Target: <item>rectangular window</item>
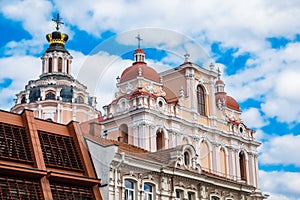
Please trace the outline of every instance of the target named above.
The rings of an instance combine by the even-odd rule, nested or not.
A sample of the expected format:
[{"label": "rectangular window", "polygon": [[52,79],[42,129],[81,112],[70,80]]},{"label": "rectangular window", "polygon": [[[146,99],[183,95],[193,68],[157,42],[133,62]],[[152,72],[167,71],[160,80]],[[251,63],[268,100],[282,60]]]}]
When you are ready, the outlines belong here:
[{"label": "rectangular window", "polygon": [[181,190],[177,189],[176,192],[176,196],[175,200],[183,200],[184,195],[183,194],[183,190]]},{"label": "rectangular window", "polygon": [[66,200],[70,199],[79,200],[92,200],[94,199],[93,192],[91,187],[85,187],[74,185],[65,184],[59,183],[52,183],[50,184],[52,195],[53,195],[53,199],[59,199]]},{"label": "rectangular window", "polygon": [[32,163],[33,159],[32,158],[32,154],[28,135],[24,127],[8,124],[0,122],[0,158],[23,161],[24,162],[28,162]]},{"label": "rectangular window", "polygon": [[58,167],[67,168],[71,170],[74,170],[83,171],[83,167],[78,150],[72,137],[68,136],[64,136],[47,132],[42,131],[38,131],[39,136],[43,154],[46,166]]},{"label": "rectangular window", "polygon": [[145,192],[144,200],[152,200],[153,198],[153,186],[147,183],[145,183],[144,186],[144,194]]},{"label": "rectangular window", "polygon": [[135,194],[134,183],[133,181],[125,180],[125,192],[124,197],[125,195],[125,200],[135,200],[134,196]]},{"label": "rectangular window", "polygon": [[192,192],[188,192],[188,200],[195,200],[195,193]]},{"label": "rectangular window", "polygon": [[19,178],[14,176],[14,177],[9,176],[0,174],[0,199],[23,199],[38,200],[42,199],[41,190],[39,180],[35,179],[29,179]]}]

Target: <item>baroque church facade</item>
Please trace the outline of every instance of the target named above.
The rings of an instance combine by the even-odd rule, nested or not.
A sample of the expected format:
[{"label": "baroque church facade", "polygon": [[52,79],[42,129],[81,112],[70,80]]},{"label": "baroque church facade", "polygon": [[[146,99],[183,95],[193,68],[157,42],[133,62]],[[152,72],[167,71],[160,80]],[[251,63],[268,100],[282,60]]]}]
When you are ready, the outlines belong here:
[{"label": "baroque church facade", "polygon": [[[57,123],[66,124],[72,120],[80,122],[81,130],[76,129],[85,145],[81,146],[88,149],[93,170],[88,166],[91,171],[95,170],[95,174],[102,184],[98,184],[102,199],[125,200],[233,200],[237,199],[246,200],[261,200],[267,198],[260,190],[259,186],[258,165],[258,154],[257,149],[260,144],[254,137],[255,131],[247,127],[240,117],[242,111],[235,99],[225,93],[225,85],[221,78],[220,74],[212,63],[207,69],[189,61],[189,55],[186,53],[184,62],[177,67],[159,73],[153,68],[147,65],[144,51],[139,44],[133,55],[133,64],[125,69],[117,79],[115,99],[104,106],[102,116],[96,108],[96,98],[89,95],[87,87],[71,76],[72,57],[65,47],[68,36],[59,31],[59,16],[55,21],[57,25],[57,30],[46,36],[50,45],[42,57],[42,73],[38,79],[29,81],[24,90],[17,94],[17,98],[11,112],[20,114],[28,109],[33,111],[33,117],[50,121],[55,129]],[[94,195],[93,199],[99,199],[99,195]]]},{"label": "baroque church facade", "polygon": [[175,68],[158,73],[145,62],[145,52],[140,47],[134,51],[134,61],[132,65],[125,69],[117,79],[115,99],[103,107],[104,111],[103,115],[97,122],[102,129],[100,136],[98,131],[88,131],[94,136],[86,136],[88,145],[98,176],[108,186],[101,188],[101,193],[104,199],[149,200],[155,199],[160,200],[174,199],[179,200],[231,200],[235,199],[252,200],[267,198],[259,190],[258,164],[258,154],[257,149],[260,143],[255,140],[254,135],[255,131],[250,129],[245,125],[240,117],[241,111],[237,101],[225,93],[225,84],[220,78],[220,74],[212,63],[208,70],[187,60],[190,55],[186,54],[184,63]]}]

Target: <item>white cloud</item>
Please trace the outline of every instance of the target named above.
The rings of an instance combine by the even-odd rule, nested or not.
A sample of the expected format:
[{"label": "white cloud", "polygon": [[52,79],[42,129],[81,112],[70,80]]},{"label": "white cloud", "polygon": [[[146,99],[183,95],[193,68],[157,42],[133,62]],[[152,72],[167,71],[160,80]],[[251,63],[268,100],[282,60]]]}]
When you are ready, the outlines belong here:
[{"label": "white cloud", "polygon": [[33,0],[19,1],[13,0],[15,1],[9,1],[8,0],[1,2],[1,6],[0,10],[4,15],[6,17],[13,20],[21,21],[24,28],[26,30],[33,36],[37,38],[40,38],[46,34],[44,33],[48,33],[51,22],[49,21],[49,17],[51,17],[52,4],[48,1],[42,0]]},{"label": "white cloud", "polygon": [[300,135],[293,135],[289,134],[287,135],[270,137],[269,140],[262,144],[261,148],[260,149],[261,154],[260,157],[260,162],[263,164],[267,165],[271,164],[290,165],[300,166],[300,158],[299,149],[300,139]]},{"label": "white cloud", "polygon": [[299,200],[300,198],[300,192],[299,188],[300,182],[300,173],[292,172],[285,172],[275,171],[269,172],[263,171],[259,171],[260,175],[260,184],[262,189],[264,193],[268,194],[271,196],[267,199],[270,200]]},{"label": "white cloud", "polygon": [[293,69],[289,68],[285,70],[278,75],[278,78],[275,84],[275,91],[277,96],[282,97],[283,97],[292,101],[299,102],[300,100],[300,93],[297,91],[300,91],[300,80],[299,76],[300,74],[300,70],[298,66],[298,69]]},{"label": "white cloud", "polygon": [[37,78],[41,70],[40,63],[40,59],[32,56],[15,56],[13,57],[0,58],[0,67],[1,71],[0,76],[0,80],[5,79],[3,78],[8,78],[13,80],[10,86],[1,90],[0,91],[0,109],[10,110],[8,109],[13,106],[13,99],[15,98],[15,94],[19,93],[20,91],[24,89],[25,85],[30,80]]},{"label": "white cloud", "polygon": [[267,124],[266,120],[262,117],[259,111],[259,109],[253,107],[243,111],[241,118],[243,119],[243,120],[247,125],[248,126],[252,128],[260,128],[266,125],[268,125]]}]

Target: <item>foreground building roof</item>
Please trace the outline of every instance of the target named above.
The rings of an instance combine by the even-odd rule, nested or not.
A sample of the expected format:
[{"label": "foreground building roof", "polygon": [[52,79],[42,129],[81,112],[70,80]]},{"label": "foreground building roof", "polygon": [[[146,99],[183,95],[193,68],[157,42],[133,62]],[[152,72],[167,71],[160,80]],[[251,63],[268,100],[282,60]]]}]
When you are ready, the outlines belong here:
[{"label": "foreground building roof", "polygon": [[96,175],[78,124],[75,122],[71,122],[67,125],[63,125],[34,118],[33,111],[25,110],[20,114],[14,114],[0,110],[0,199],[44,199],[48,200],[53,199],[102,199],[98,188],[100,184],[100,180],[96,178]]}]

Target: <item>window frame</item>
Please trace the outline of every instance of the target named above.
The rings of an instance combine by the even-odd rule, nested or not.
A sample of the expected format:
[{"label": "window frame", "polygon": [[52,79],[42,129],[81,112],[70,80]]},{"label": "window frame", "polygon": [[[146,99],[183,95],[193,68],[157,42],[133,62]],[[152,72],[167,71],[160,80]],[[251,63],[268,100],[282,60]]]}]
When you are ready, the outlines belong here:
[{"label": "window frame", "polygon": [[51,56],[48,60],[48,73],[52,73],[53,71],[53,59]]},{"label": "window frame", "polygon": [[202,85],[198,85],[197,88],[197,111],[200,115],[205,116],[206,116],[206,106],[205,95],[206,95],[204,87]]},{"label": "window frame", "polygon": [[[176,190],[175,188],[175,200],[183,200],[184,196],[184,190],[182,189],[177,188]],[[179,197],[178,195],[179,193]]]},{"label": "window frame", "polygon": [[[134,180],[129,179],[125,179],[124,182],[124,200],[136,200],[135,194],[136,196],[135,185],[136,185]],[[127,182],[133,183],[132,184],[132,188],[127,187],[126,181]],[[132,193],[132,198],[129,199],[129,195],[131,191]]]},{"label": "window frame", "polygon": [[185,150],[183,157],[184,164],[187,168],[188,167],[191,165],[191,156],[190,152],[186,151]]},{"label": "window frame", "polygon": [[[187,192],[188,198],[187,200],[195,200],[196,199],[196,193],[192,191],[189,191]],[[190,196],[190,195],[192,195]],[[190,198],[191,197],[191,198]]]},{"label": "window frame", "polygon": [[[144,200],[153,200],[154,198],[154,193],[155,189],[154,191],[155,186],[152,186],[154,185],[148,182],[146,182],[143,184],[144,194]],[[145,189],[145,185],[148,185],[150,187],[151,191],[146,191]],[[150,195],[150,199],[149,197]]]},{"label": "window frame", "polygon": [[62,57],[58,57],[57,64],[58,64],[57,67],[58,72],[62,73],[63,71],[63,61]]}]

